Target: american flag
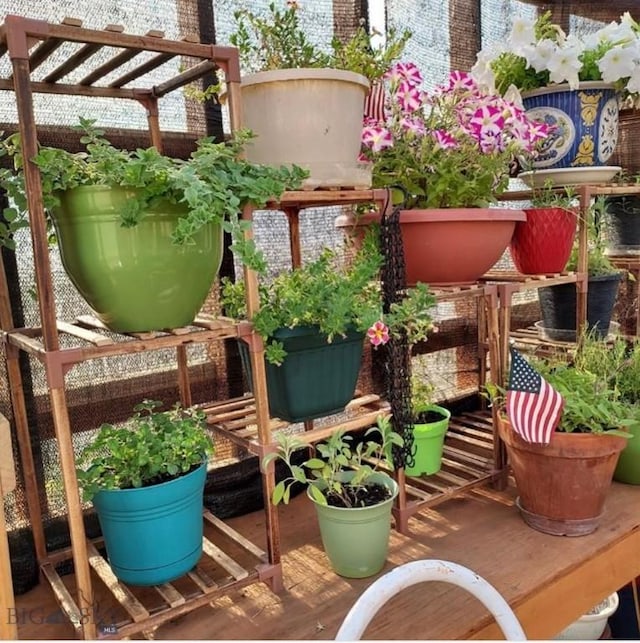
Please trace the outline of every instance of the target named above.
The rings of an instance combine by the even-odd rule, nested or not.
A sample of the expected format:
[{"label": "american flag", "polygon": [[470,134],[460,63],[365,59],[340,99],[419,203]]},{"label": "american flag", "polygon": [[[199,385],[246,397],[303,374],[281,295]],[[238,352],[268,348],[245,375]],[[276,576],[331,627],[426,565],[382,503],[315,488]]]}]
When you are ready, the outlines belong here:
[{"label": "american flag", "polygon": [[365,99],[364,112],[364,121],[371,120],[377,123],[383,123],[385,120],[385,101],[386,97],[384,84],[381,82],[376,82],[371,87]]},{"label": "american flag", "polygon": [[506,398],[506,409],[507,415],[514,430],[528,443],[549,444],[552,434],[559,422],[564,403],[562,396],[535,370],[530,366],[519,352],[512,347],[510,351],[511,359],[510,375]]}]

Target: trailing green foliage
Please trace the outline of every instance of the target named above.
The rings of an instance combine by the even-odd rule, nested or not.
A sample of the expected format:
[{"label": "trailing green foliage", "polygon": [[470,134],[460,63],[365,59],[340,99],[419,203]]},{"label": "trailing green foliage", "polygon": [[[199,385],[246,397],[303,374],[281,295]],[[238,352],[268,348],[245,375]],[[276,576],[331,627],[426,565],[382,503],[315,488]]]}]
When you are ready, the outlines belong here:
[{"label": "trailing green foliage", "polygon": [[[201,139],[188,160],[174,159],[162,155],[154,147],[130,151],[114,148],[104,137],[104,132],[95,127],[95,121],[81,118],[79,127],[83,134],[81,141],[86,147],[86,152],[72,153],[56,148],[42,147],[33,160],[40,170],[44,207],[48,212],[60,205],[60,192],[84,185],[113,185],[131,189],[132,196],[121,213],[123,226],[130,227],[140,222],[148,209],[161,202],[187,205],[186,214],[180,218],[172,234],[175,243],[189,243],[201,228],[211,222],[221,222],[224,228],[231,233],[234,241],[232,248],[244,262],[259,270],[264,270],[266,264],[251,241],[245,241],[239,213],[244,205],[251,203],[261,208],[269,200],[280,196],[284,190],[299,188],[307,172],[295,166],[276,168],[252,164],[240,158],[243,146],[253,136],[247,131],[239,131],[229,143],[215,143],[211,137]],[[0,226],[0,243],[14,248],[13,233],[28,224],[27,205],[23,170],[24,164],[18,135],[12,135],[0,143],[0,155],[6,154],[13,157],[15,171],[0,168],[0,186],[6,189],[15,206],[5,210],[6,226]]]},{"label": "trailing green foliage", "polygon": [[[410,344],[426,339],[429,331],[433,329],[432,310],[436,300],[426,284],[419,284],[407,290],[403,299],[392,305],[388,313],[382,314],[382,294],[378,278],[383,259],[378,243],[376,230],[370,229],[352,263],[346,265],[334,250],[325,248],[317,260],[305,264],[296,270],[282,272],[270,283],[261,283],[259,287],[260,306],[252,320],[255,329],[267,343],[265,355],[271,363],[280,364],[286,355],[281,342],[273,339],[274,332],[281,328],[293,328],[301,326],[315,326],[331,341],[334,336],[343,335],[350,329],[366,332],[378,319],[384,322],[392,335],[398,336],[405,331]],[[244,282],[223,279],[222,302],[228,315],[238,319],[247,317]]]},{"label": "trailing green foliage", "polygon": [[[288,504],[292,487],[296,482],[307,485],[314,500],[320,504],[327,505],[332,497],[339,499],[339,506],[352,507],[353,490],[368,484],[373,473],[377,471],[380,463],[384,462],[389,468],[393,468],[392,461],[386,457],[391,451],[392,445],[402,446],[403,442],[402,437],[393,431],[388,417],[378,416],[377,426],[370,428],[364,435],[379,435],[380,442],[375,441],[359,442],[355,448],[351,447],[352,436],[346,435],[344,430],[338,430],[324,443],[317,444],[316,448],[320,457],[313,457],[299,465],[291,464],[292,455],[297,449],[307,447],[307,444],[295,436],[289,436],[282,432],[277,435],[279,450],[268,454],[263,458],[263,467],[267,467],[272,460],[280,459],[289,467],[290,476],[278,482],[273,491],[272,502],[277,505],[281,502]],[[355,475],[350,481],[344,483],[341,474],[348,471],[353,471]]]},{"label": "trailing green foliage", "polygon": [[154,410],[162,404],[156,401],[146,400],[134,408],[135,414],[121,426],[103,424],[95,440],[83,450],[79,458],[78,478],[85,500],[91,500],[98,491],[103,490],[138,488],[161,483],[186,474],[203,463],[207,455],[213,452],[213,444],[205,428],[205,417],[203,413],[194,409],[184,409],[177,405],[171,410],[162,412]]}]

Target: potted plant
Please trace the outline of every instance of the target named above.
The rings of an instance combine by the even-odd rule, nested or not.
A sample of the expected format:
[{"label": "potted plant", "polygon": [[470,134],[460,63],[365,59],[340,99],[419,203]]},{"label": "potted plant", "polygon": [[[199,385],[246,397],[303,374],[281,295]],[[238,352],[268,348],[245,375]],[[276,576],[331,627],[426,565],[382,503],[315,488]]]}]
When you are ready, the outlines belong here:
[{"label": "potted plant", "polygon": [[619,598],[617,592],[613,592],[609,596],[589,610],[555,636],[553,640],[573,640],[590,641],[599,640],[602,636],[607,625],[608,618],[617,611],[619,604]]},{"label": "potted plant", "polygon": [[509,164],[515,155],[533,153],[536,142],[546,137],[546,126],[528,119],[514,104],[493,93],[482,91],[468,73],[452,72],[447,82],[429,95],[421,90],[422,76],[416,66],[410,63],[397,63],[386,76],[390,98],[384,122],[366,124],[363,130],[364,155],[373,163],[373,186],[390,187],[394,196],[394,203],[401,207],[400,217],[407,283],[424,282],[432,284],[468,283],[476,280],[498,260],[510,241],[517,221],[525,221],[522,210],[490,208],[496,197],[508,187]]},{"label": "potted plant", "polygon": [[531,207],[524,209],[527,219],[523,222],[517,222],[509,247],[513,262],[518,271],[524,274],[550,274],[563,272],[569,259],[574,242],[577,223],[577,217],[573,191],[569,189],[558,191],[553,189],[551,182],[546,182],[544,187],[532,190]]},{"label": "potted plant", "polygon": [[411,401],[413,416],[413,436],[415,453],[412,454],[413,464],[405,467],[405,473],[410,476],[429,475],[435,474],[440,470],[445,436],[451,415],[449,410],[439,405],[433,403],[433,387],[414,374],[411,379]]},{"label": "potted plant", "polygon": [[521,92],[524,105],[530,115],[553,125],[553,131],[544,144],[540,154],[533,159],[533,168],[558,184],[608,181],[620,168],[605,165],[615,149],[618,133],[618,98],[640,92],[640,59],[636,54],[640,35],[640,27],[627,11],[618,22],[613,22],[584,37],[564,33],[560,26],[551,22],[551,11],[534,20],[521,17],[516,19],[506,45],[490,46],[480,51],[472,72],[477,79],[505,94],[511,87]]},{"label": "potted plant", "polygon": [[300,23],[300,10],[298,2],[288,2],[286,8],[280,9],[272,1],[265,16],[246,9],[235,11],[236,29],[229,41],[238,48],[243,72],[241,87],[244,122],[257,136],[246,148],[247,158],[255,162],[278,165],[294,163],[310,171],[310,175],[305,182],[305,187],[368,187],[371,183],[371,170],[358,161],[364,105],[369,89],[401,54],[411,32],[389,33],[385,47],[373,47],[368,33],[361,27],[347,43],[332,39],[332,53],[326,53],[308,39]]},{"label": "potted plant", "polygon": [[145,401],[134,408],[135,414],[121,426],[103,424],[93,442],[83,450],[79,458],[78,479],[85,500],[91,500],[97,512],[105,542],[109,563],[115,575],[124,582],[134,585],[154,585],[168,582],[183,575],[195,566],[201,556],[203,535],[202,500],[207,468],[207,457],[214,449],[206,430],[204,414],[193,409],[183,409],[178,406],[168,411],[155,410],[162,404],[155,401]]},{"label": "potted plant", "polygon": [[[640,196],[636,194],[605,196],[605,208],[603,214],[604,233],[606,241],[606,253],[610,256],[637,256],[640,252]],[[629,177],[622,174],[619,182],[634,185],[640,184],[640,175]]]},{"label": "potted plant", "polygon": [[280,481],[274,488],[272,502],[277,505],[280,501],[288,504],[292,485],[299,483],[307,486],[307,495],[316,508],[323,546],[333,568],[339,575],[351,578],[364,578],[378,573],[384,565],[388,550],[392,504],[398,490],[397,484],[392,477],[380,469],[380,462],[393,469],[393,463],[384,455],[390,452],[392,445],[402,446],[402,438],[392,430],[389,418],[380,416],[375,427],[370,428],[364,435],[376,435],[380,441],[359,442],[354,448],[351,443],[353,437],[338,429],[325,443],[316,444],[317,454],[299,466],[291,463],[292,456],[296,449],[309,446],[293,436],[278,433],[279,450],[266,455],[262,467],[267,467],[274,459],[280,459],[289,466],[290,476]]},{"label": "potted plant", "polygon": [[[385,343],[392,334],[406,328],[409,342],[424,340],[433,326],[431,311],[436,299],[424,283],[408,290],[404,298],[383,315],[379,272],[383,261],[375,229],[371,229],[351,262],[347,264],[336,251],[325,248],[318,258],[295,270],[282,272],[269,283],[262,283],[259,288],[260,307],[251,320],[255,330],[265,341],[265,360],[270,413],[292,423],[340,412],[352,398],[360,369],[365,333],[373,345]],[[223,279],[222,302],[227,314],[235,318],[246,318],[244,281],[231,282]],[[241,356],[250,381],[249,346],[240,341]]]},{"label": "potted plant", "polygon": [[[637,339],[631,340],[619,338],[606,344],[593,342],[583,349],[581,353],[581,359],[588,369],[596,375],[601,381],[606,382],[611,390],[616,392],[622,402],[637,413],[640,408],[640,343]],[[630,484],[640,485],[640,423],[627,427],[633,438],[629,440],[620,455],[614,474],[614,480]]]},{"label": "potted plant", "polygon": [[[610,324],[619,284],[623,273],[616,268],[607,257],[605,243],[602,231],[602,214],[605,201],[600,197],[595,200],[587,213],[588,239],[588,255],[587,326],[587,331],[593,331],[597,338],[605,338],[609,333]],[[571,283],[539,288],[538,293],[542,316],[542,325],[545,334],[549,339],[561,341],[576,341],[576,284]],[[566,269],[573,271],[577,270],[578,254],[578,244],[575,243]]]},{"label": "potted plant", "polygon": [[[233,249],[254,268],[263,269],[264,261],[250,242],[245,241],[238,218],[240,209],[248,202],[261,206],[285,190],[298,188],[305,173],[299,168],[275,168],[251,164],[239,156],[251,134],[239,131],[229,143],[214,143],[211,138],[201,139],[188,161],[164,157],[154,148],[127,151],[112,147],[92,120],[82,119],[79,126],[86,152],[71,153],[59,148],[41,147],[33,161],[40,171],[44,205],[57,240],[63,265],[72,282],[102,322],[116,332],[133,332],[175,328],[189,324],[199,311],[210,289],[221,262],[223,229],[230,231],[234,240]],[[2,140],[0,152],[13,157],[14,169],[0,168],[0,183],[14,203],[4,211],[5,224],[0,227],[0,243],[13,247],[13,233],[28,222],[22,155],[18,134]]]},{"label": "potted plant", "polygon": [[[581,357],[580,349],[601,343],[585,334],[573,364],[557,360],[546,363],[536,362],[536,369],[514,377],[514,363],[523,357],[512,352],[510,388],[517,388],[518,380],[528,382],[536,379],[536,375],[544,377],[546,390],[555,390],[561,397],[564,406],[558,406],[559,421],[548,443],[528,441],[513,429],[514,415],[507,416],[503,410],[508,407],[508,400],[499,400],[497,419],[499,434],[505,444],[519,495],[517,503],[525,522],[536,530],[555,535],[578,536],[588,534],[597,529],[607,494],[620,453],[631,436],[624,428],[638,423],[638,411],[624,403],[615,389],[589,368],[589,362]],[[532,431],[540,429],[539,422],[545,414],[540,410],[529,422]],[[523,401],[511,412],[519,414],[528,402]],[[536,403],[532,402],[527,408],[535,409]]]}]

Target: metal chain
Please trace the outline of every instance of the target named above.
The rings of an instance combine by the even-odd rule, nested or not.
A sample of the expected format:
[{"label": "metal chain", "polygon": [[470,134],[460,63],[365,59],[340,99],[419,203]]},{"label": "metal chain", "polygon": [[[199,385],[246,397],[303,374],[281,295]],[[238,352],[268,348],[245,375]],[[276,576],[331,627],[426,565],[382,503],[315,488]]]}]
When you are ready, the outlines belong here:
[{"label": "metal chain", "polygon": [[[387,398],[390,404],[392,415],[392,428],[405,439],[403,447],[393,446],[392,456],[395,469],[414,465],[415,452],[413,434],[413,418],[411,402],[411,358],[410,347],[403,330],[400,337],[391,337],[385,348],[385,385]],[[388,218],[383,212],[381,222],[380,241],[384,262],[381,274],[383,294],[383,312],[387,314],[392,303],[401,301],[406,284],[404,255],[399,221],[400,215],[400,207],[396,207]]]}]

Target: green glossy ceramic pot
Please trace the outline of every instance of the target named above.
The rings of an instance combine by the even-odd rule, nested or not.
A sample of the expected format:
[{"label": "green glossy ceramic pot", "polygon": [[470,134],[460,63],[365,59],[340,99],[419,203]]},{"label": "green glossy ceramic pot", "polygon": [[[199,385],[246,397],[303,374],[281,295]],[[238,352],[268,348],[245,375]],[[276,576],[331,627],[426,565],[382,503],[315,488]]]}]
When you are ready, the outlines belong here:
[{"label": "green glossy ceramic pot", "polygon": [[186,206],[163,203],[149,210],[137,226],[122,227],[120,213],[124,204],[136,194],[133,190],[103,186],[81,186],[60,194],[61,204],[52,214],[63,266],[72,282],[100,320],[112,330],[119,332],[139,332],[181,327],[192,322],[205,300],[220,266],[222,255],[222,227],[218,224],[210,224],[198,232],[193,243],[177,245],[170,240],[178,218],[186,213]]}]

